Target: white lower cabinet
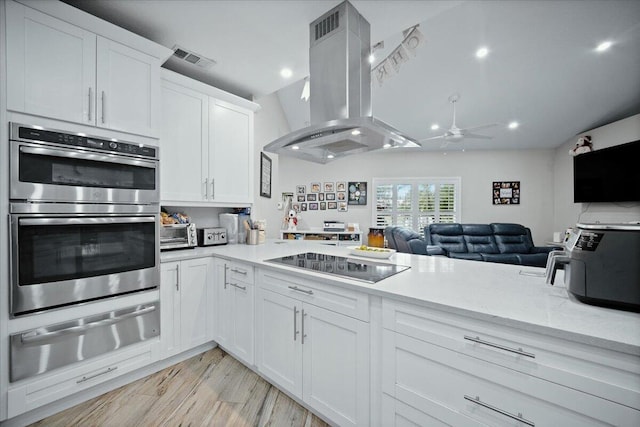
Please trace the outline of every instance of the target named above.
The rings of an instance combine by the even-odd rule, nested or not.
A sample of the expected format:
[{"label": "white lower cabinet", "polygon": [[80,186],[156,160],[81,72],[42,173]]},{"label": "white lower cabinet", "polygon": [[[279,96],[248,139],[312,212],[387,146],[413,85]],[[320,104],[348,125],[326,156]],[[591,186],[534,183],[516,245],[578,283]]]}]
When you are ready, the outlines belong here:
[{"label": "white lower cabinet", "polygon": [[[369,326],[367,322],[332,311],[312,303],[315,294],[313,287],[300,284],[294,289],[285,288],[295,295],[285,295],[268,289],[268,284],[263,281],[257,291],[256,339],[257,343],[256,364],[259,371],[278,386],[299,398],[315,411],[338,425],[344,426],[369,425],[370,348],[369,343]],[[324,286],[338,297],[342,289]],[[300,298],[295,297],[296,292],[300,294]]]},{"label": "white lower cabinet", "polygon": [[206,257],[161,264],[161,337],[164,357],[168,357],[213,340],[213,312],[212,308],[214,304],[213,285],[213,267],[214,261],[212,257]]},{"label": "white lower cabinet", "polygon": [[214,338],[217,343],[236,358],[248,365],[254,365],[254,275],[252,266],[220,259],[215,259],[215,307]]},{"label": "white lower cabinet", "polygon": [[[509,332],[496,329],[490,337],[482,323],[445,313],[439,316],[437,311],[398,303],[389,303],[384,301],[382,343],[382,388],[384,400],[382,420],[395,420],[382,425],[409,425],[403,419],[422,420],[420,413],[429,415],[445,425],[548,426],[594,426],[601,425],[634,426],[640,425],[640,410],[615,402],[616,393],[600,397],[575,387],[576,383],[590,385],[587,371],[580,375],[567,373],[587,366],[585,361],[575,360],[579,366],[569,363],[562,374],[560,363],[543,352],[530,353],[534,342],[528,343],[523,332],[521,339],[523,347],[513,347],[511,342],[502,343],[499,338]],[[486,332],[482,337],[470,336],[475,340],[490,344],[466,344],[458,329],[466,326],[471,330]],[[553,379],[545,379],[552,363],[559,374]],[[553,348],[553,340],[536,333],[538,340],[549,339],[549,348]],[[597,365],[591,364],[591,369],[595,378],[599,376]],[[573,378],[584,374],[585,379]],[[535,347],[542,349],[542,345],[538,342]]]}]

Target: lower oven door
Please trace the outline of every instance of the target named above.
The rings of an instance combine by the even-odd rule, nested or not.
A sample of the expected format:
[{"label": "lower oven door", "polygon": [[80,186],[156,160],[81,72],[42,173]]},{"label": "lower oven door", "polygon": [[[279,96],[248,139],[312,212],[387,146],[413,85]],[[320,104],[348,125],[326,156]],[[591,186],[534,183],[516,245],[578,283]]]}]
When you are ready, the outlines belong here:
[{"label": "lower oven door", "polygon": [[160,332],[160,312],[158,302],[105,313],[19,333],[10,336],[10,381],[12,382],[38,375],[67,365],[101,355],[114,350],[158,336]]},{"label": "lower oven door", "polygon": [[159,256],[157,214],[143,215],[101,215],[83,216],[11,214],[12,261],[11,280],[11,315],[16,316],[121,294],[159,287]]}]

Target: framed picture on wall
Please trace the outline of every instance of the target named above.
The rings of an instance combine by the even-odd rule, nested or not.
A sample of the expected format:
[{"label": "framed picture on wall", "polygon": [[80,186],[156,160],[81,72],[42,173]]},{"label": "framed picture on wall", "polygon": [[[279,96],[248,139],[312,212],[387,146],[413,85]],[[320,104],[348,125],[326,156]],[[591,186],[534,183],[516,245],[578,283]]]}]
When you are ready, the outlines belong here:
[{"label": "framed picture on wall", "polygon": [[332,182],[324,182],[324,192],[327,193],[334,192],[334,183]]},{"label": "framed picture on wall", "polygon": [[327,202],[327,209],[337,209],[337,202]]},{"label": "framed picture on wall", "polygon": [[304,195],[306,192],[306,186],[304,185],[297,185],[296,188],[296,194],[300,195]]},{"label": "framed picture on wall", "polygon": [[315,202],[317,199],[317,195],[315,194],[307,194],[306,199],[307,201],[311,202]]},{"label": "framed picture on wall", "polygon": [[317,182],[313,183],[311,183],[310,190],[310,192],[315,193],[317,193],[321,191],[321,184]]},{"label": "framed picture on wall", "polygon": [[265,154],[261,152],[260,175],[261,173],[260,186],[260,196],[262,197],[271,198],[271,190],[272,168],[272,160]]},{"label": "framed picture on wall", "polygon": [[509,205],[520,204],[520,192],[521,190],[520,181],[494,181],[492,184],[492,197],[493,205]]},{"label": "framed picture on wall", "polygon": [[309,210],[318,210],[318,203],[314,202],[315,203],[309,203]]},{"label": "framed picture on wall", "polygon": [[348,182],[348,205],[367,205],[367,182]]}]

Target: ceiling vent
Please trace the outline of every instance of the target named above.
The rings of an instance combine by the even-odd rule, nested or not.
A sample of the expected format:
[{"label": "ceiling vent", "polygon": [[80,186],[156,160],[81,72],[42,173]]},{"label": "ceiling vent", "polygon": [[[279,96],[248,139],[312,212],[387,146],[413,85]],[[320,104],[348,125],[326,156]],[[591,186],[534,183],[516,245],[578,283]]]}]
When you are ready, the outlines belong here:
[{"label": "ceiling vent", "polygon": [[173,48],[174,53],[173,56],[181,60],[197,66],[204,69],[210,69],[217,63],[213,60],[205,57],[199,54],[192,52],[177,45],[176,44]]}]

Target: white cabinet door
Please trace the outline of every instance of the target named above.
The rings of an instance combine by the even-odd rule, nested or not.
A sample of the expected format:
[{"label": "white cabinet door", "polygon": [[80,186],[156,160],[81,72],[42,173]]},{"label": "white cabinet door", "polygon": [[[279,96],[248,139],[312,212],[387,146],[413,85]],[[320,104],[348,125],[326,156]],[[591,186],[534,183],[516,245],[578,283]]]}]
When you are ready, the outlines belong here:
[{"label": "white cabinet door", "polygon": [[180,325],[181,347],[183,351],[205,343],[212,339],[212,323],[213,300],[212,296],[213,278],[213,258],[201,258],[180,261],[180,279],[178,286],[180,293]]},{"label": "white cabinet door", "polygon": [[233,312],[230,317],[231,323],[231,334],[232,342],[230,348],[236,357],[248,364],[253,366],[254,360],[254,286],[250,284],[231,280],[229,285],[231,288],[232,301],[231,305]]},{"label": "white cabinet door", "polygon": [[231,323],[230,319],[233,315],[232,304],[232,292],[227,283],[227,264],[224,260],[215,259],[215,280],[214,284],[215,296],[215,307],[213,332],[214,340],[223,347],[228,348],[231,341]]},{"label": "white cabinet door", "polygon": [[209,148],[208,161],[210,168],[209,182],[211,190],[208,196],[211,201],[253,203],[253,112],[227,103],[210,98],[209,111]]},{"label": "white cabinet door", "polygon": [[167,81],[162,80],[162,119],[160,144],[162,162],[160,170],[161,186],[161,201],[203,201],[205,194],[204,180],[208,177],[208,164],[201,160],[207,156],[208,144],[208,103],[209,97],[201,93]]},{"label": "white cabinet door", "polygon": [[179,325],[180,313],[180,296],[179,292],[180,276],[180,262],[161,263],[161,302],[160,306],[161,312],[161,337],[162,357],[167,358],[180,352],[180,329]]},{"label": "white cabinet door", "polygon": [[159,60],[148,55],[107,39],[97,37],[97,125],[101,127],[144,135],[158,136],[157,122],[159,113],[158,106],[160,100],[159,85],[160,80],[159,71],[160,65]]},{"label": "white cabinet door", "polygon": [[257,295],[256,344],[256,364],[260,372],[273,382],[279,387],[297,396],[302,396],[302,349],[300,331],[301,327],[299,319],[302,307],[302,303],[294,299],[259,288]]},{"label": "white cabinet door", "polygon": [[369,425],[369,324],[355,319],[305,303],[301,313],[302,324],[303,370],[303,401],[341,426]]},{"label": "white cabinet door", "polygon": [[11,110],[84,124],[95,124],[95,110],[96,38],[94,34],[14,2],[6,2],[7,17],[7,108]]}]

